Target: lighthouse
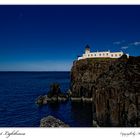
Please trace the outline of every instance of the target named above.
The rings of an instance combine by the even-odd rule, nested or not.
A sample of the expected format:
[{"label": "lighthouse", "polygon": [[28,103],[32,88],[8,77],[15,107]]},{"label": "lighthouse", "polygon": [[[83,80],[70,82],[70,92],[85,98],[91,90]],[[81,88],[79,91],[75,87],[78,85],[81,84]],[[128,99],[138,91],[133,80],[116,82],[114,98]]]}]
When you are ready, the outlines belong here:
[{"label": "lighthouse", "polygon": [[90,53],[90,49],[89,45],[86,45],[85,50],[85,54],[89,54]]},{"label": "lighthouse", "polygon": [[[95,52],[91,52],[90,49],[89,45],[86,45],[85,50],[85,52],[82,56],[78,57],[78,60],[89,58],[120,58],[124,53],[122,51],[118,52],[113,52],[107,51],[97,52],[99,51]],[[127,58],[129,58],[129,54],[125,54],[127,55]]]}]

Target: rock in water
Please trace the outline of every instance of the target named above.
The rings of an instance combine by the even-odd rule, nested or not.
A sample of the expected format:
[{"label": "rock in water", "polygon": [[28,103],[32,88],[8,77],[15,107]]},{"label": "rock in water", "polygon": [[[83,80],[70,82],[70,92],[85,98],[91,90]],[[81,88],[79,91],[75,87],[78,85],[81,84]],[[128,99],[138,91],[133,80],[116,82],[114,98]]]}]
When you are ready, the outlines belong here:
[{"label": "rock in water", "polygon": [[47,116],[49,117],[46,117],[42,119],[41,119],[40,123],[40,127],[68,127],[70,126],[66,124],[60,120],[55,118],[56,117],[51,116]]},{"label": "rock in water", "polygon": [[46,103],[51,103],[64,102],[68,100],[68,95],[67,94],[63,94],[61,91],[60,86],[58,83],[54,83],[50,86],[50,90],[47,95],[39,96],[36,101],[36,104],[41,105],[48,104]]},{"label": "rock in water", "polygon": [[36,104],[41,105],[44,103],[45,96],[39,96],[36,101]]},{"label": "rock in water", "polygon": [[50,87],[50,91],[48,93],[48,97],[50,97],[50,98],[54,96],[57,96],[62,93],[60,87],[61,86],[57,83],[53,83]]},{"label": "rock in water", "polygon": [[99,127],[97,123],[97,121],[93,120],[93,127]]}]

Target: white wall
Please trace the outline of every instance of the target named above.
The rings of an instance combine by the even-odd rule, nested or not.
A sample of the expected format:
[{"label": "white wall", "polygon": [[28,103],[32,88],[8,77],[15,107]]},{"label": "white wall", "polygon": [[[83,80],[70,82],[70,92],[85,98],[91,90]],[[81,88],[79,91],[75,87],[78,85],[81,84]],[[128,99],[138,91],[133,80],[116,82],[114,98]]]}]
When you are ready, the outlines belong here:
[{"label": "white wall", "polygon": [[[78,60],[82,59],[91,58],[120,58],[123,54],[123,52],[114,52],[106,51],[104,52],[92,52],[94,53],[90,52],[92,53],[87,53],[83,54],[83,56],[82,57],[78,57]],[[127,55],[126,53],[127,57],[129,57],[128,53]]]}]

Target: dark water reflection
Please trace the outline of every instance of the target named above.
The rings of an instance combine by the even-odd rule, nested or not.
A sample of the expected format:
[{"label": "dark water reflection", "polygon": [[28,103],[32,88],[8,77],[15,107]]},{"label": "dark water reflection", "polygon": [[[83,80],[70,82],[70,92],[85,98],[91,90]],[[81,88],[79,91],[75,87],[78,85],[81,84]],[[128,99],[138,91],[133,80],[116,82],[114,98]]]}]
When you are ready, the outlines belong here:
[{"label": "dark water reflection", "polygon": [[43,106],[39,107],[39,110],[40,114],[44,114],[41,116],[44,117],[50,115],[54,116],[54,117],[58,118],[68,124],[72,127],[91,127],[92,125],[92,107],[91,103],[74,102],[68,101],[64,103],[56,103],[50,104]]},{"label": "dark water reflection", "polygon": [[72,102],[71,105],[71,112],[73,115],[75,122],[77,126],[80,124],[80,126],[84,126],[87,127],[92,126],[92,104],[90,103],[74,102]]},{"label": "dark water reflection", "polygon": [[41,119],[49,115],[53,115],[54,117],[58,118],[73,127],[90,127],[92,123],[92,115],[91,104],[75,103],[68,101],[64,103],[58,104],[51,104],[38,107],[35,103],[36,98],[40,95],[42,95],[46,94],[49,89],[50,84],[54,82],[56,82],[60,83],[62,91],[65,92],[69,87],[70,79],[69,75],[71,74],[68,72],[0,72],[0,112],[1,110],[0,117],[0,127],[39,127]]}]

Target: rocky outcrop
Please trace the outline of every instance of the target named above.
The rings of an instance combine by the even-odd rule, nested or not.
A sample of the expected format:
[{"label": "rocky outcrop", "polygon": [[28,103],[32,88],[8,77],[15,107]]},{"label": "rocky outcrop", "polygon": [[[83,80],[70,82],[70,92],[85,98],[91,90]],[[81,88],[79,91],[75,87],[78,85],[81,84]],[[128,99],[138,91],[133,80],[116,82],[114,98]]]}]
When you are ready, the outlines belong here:
[{"label": "rocky outcrop", "polygon": [[71,72],[71,84],[72,96],[75,97],[86,97],[91,98],[92,96],[93,102],[93,114],[96,114],[94,119],[96,119],[98,124],[101,126],[140,126],[140,70],[140,57],[130,57],[128,60],[127,57],[123,56],[122,58],[118,59],[88,59],[77,61],[74,62]]},{"label": "rocky outcrop", "polygon": [[92,97],[92,93],[91,93],[93,85],[95,84],[97,79],[101,74],[109,69],[109,65],[116,61],[115,59],[107,59],[103,58],[105,59],[85,59],[77,61],[74,62],[73,65],[71,72],[71,83],[72,97]]},{"label": "rocky outcrop", "polygon": [[46,94],[48,95],[42,95],[37,98],[36,103],[36,104],[41,105],[49,103],[64,102],[68,100],[68,94],[63,94],[61,91],[60,87],[58,83],[55,83],[50,86],[50,91]]},{"label": "rocky outcrop", "polygon": [[55,118],[56,117],[50,116],[46,117],[43,117],[45,118],[41,119],[40,123],[40,127],[68,127],[70,126],[66,124],[60,120]]}]

